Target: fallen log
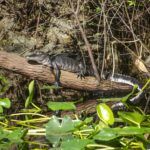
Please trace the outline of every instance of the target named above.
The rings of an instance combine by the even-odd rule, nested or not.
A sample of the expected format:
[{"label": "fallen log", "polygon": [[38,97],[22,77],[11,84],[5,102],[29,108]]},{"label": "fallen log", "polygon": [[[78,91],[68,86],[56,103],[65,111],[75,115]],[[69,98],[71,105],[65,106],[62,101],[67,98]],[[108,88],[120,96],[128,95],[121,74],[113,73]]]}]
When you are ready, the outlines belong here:
[{"label": "fallen log", "polygon": [[[16,54],[12,53],[4,52],[5,51],[0,51],[0,68],[3,68],[17,73],[20,74],[30,77],[30,78],[40,80],[51,84],[55,82],[55,79],[53,74],[48,67],[47,67],[40,65],[32,65],[27,62],[26,59]],[[109,91],[116,91],[114,92],[124,91],[125,93],[131,90],[131,86],[124,84],[116,83],[105,80],[102,80],[99,85],[94,77],[85,77],[85,79],[83,79],[77,78],[77,75],[73,73],[64,71],[61,71],[61,76],[60,81],[62,85],[62,87],[65,87],[80,90],[96,91],[95,90],[106,92]]]}]

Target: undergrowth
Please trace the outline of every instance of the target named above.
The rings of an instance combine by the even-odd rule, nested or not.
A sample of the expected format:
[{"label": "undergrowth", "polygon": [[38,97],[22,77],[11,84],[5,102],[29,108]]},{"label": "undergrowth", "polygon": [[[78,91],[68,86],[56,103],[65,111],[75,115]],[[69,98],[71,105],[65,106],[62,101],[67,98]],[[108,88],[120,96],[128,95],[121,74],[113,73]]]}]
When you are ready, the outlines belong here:
[{"label": "undergrowth", "polygon": [[[25,101],[24,109],[12,114],[8,114],[3,110],[9,109],[13,109],[13,106],[11,104],[11,100],[7,98],[0,98],[0,149],[4,150],[13,149],[38,149],[42,150],[49,149],[75,150],[90,149],[101,149],[105,150],[114,149],[139,149],[146,150],[150,145],[150,115],[145,114],[139,107],[133,106],[127,106],[133,111],[118,111],[117,115],[113,113],[109,106],[104,102],[97,104],[94,115],[88,116],[85,119],[75,113],[73,117],[67,115],[60,117],[54,115],[44,115],[42,112],[42,106],[37,106],[33,103],[34,89],[34,81],[31,81],[28,87],[29,94]],[[53,111],[53,114],[57,111],[75,110],[76,108],[74,102],[56,102],[48,101],[47,104],[49,111]],[[128,96],[122,98],[125,104],[125,98],[128,99],[132,92],[127,95]],[[148,80],[145,86],[145,89],[150,84],[150,80]],[[2,80],[7,81],[4,77],[0,79]]]}]

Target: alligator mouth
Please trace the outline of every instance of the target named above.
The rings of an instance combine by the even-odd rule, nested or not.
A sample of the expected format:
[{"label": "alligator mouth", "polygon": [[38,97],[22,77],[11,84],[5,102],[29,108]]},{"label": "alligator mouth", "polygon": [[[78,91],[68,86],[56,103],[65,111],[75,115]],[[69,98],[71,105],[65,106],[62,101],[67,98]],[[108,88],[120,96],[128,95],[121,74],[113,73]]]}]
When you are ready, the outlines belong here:
[{"label": "alligator mouth", "polygon": [[37,65],[41,64],[36,61],[32,60],[27,60],[29,64]]}]

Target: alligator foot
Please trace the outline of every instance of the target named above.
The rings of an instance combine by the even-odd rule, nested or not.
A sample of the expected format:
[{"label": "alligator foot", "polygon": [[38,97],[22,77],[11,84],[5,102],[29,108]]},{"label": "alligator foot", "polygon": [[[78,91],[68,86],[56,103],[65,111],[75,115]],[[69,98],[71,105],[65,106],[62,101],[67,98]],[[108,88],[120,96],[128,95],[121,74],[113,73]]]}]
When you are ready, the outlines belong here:
[{"label": "alligator foot", "polygon": [[85,80],[85,76],[83,72],[81,70],[81,72],[77,74],[77,78],[80,78],[82,81],[83,77]]},{"label": "alligator foot", "polygon": [[85,76],[83,75],[77,75],[77,78],[80,78],[82,81],[83,77],[85,80]]}]

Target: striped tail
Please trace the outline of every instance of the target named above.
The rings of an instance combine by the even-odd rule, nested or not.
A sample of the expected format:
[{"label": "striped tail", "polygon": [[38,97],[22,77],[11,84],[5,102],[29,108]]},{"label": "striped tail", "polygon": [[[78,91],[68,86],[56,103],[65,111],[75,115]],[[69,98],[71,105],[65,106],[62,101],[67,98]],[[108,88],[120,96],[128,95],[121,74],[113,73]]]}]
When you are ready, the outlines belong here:
[{"label": "striped tail", "polygon": [[[107,74],[107,80],[113,81],[114,82],[127,84],[132,86],[137,85],[137,88],[139,92],[138,93],[136,96],[128,100],[129,103],[133,105],[135,105],[139,103],[142,96],[143,96],[142,85],[134,78],[129,76],[118,74],[114,74],[113,76],[109,74],[108,76]],[[122,102],[118,102],[114,104],[114,106],[113,104],[111,108],[114,110],[121,110],[126,108],[124,104]]]}]

